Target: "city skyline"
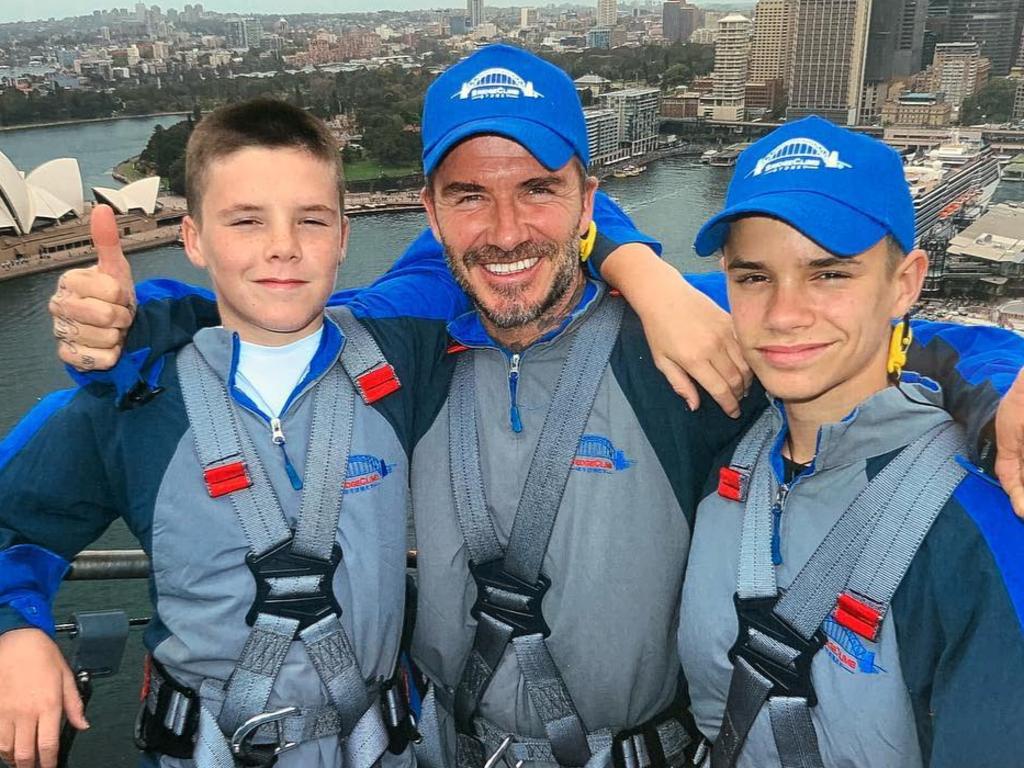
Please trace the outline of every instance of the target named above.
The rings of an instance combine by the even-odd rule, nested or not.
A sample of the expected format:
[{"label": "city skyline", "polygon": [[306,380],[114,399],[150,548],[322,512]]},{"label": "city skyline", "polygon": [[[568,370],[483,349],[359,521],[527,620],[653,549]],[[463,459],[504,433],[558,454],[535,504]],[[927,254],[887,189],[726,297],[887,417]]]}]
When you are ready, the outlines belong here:
[{"label": "city skyline", "polygon": [[[203,4],[209,10],[222,13],[255,14],[260,15],[310,13],[339,14],[384,11],[409,11],[464,7],[464,0],[345,0],[345,8],[339,8],[336,0],[290,0],[286,3],[281,0],[218,0]],[[28,0],[9,0],[0,5],[0,23],[44,21],[52,17],[57,19],[91,14],[95,10],[109,10],[116,7],[134,7],[134,0],[104,2],[100,0],[53,0],[47,5],[49,14],[40,18],[38,3]],[[697,5],[712,8],[751,8],[756,0],[698,0]],[[485,5],[496,7],[542,7],[552,4],[551,0],[541,0],[531,3],[524,0],[486,0]],[[149,0],[146,5],[157,4],[164,8],[183,8],[186,0],[173,0],[163,4]],[[586,6],[595,5],[596,0],[576,0],[564,4]]]}]

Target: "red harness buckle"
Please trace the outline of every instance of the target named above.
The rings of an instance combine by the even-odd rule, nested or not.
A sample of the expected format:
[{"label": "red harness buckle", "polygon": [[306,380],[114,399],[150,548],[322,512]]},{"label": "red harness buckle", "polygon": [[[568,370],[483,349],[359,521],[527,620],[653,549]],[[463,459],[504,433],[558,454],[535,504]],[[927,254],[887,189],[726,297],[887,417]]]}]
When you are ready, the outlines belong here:
[{"label": "red harness buckle", "polygon": [[356,384],[364,403],[369,405],[394,392],[402,387],[393,367],[388,362],[383,364],[357,377]]},{"label": "red harness buckle", "polygon": [[204,478],[210,498],[215,498],[250,487],[252,483],[244,460],[210,468],[204,471]]},{"label": "red harness buckle", "polygon": [[729,466],[725,466],[720,469],[718,487],[717,492],[721,497],[742,503],[746,499],[749,476],[748,471]]},{"label": "red harness buckle", "polygon": [[872,642],[876,641],[884,613],[883,608],[863,598],[856,597],[849,592],[843,592],[838,597],[833,617],[837,623]]}]

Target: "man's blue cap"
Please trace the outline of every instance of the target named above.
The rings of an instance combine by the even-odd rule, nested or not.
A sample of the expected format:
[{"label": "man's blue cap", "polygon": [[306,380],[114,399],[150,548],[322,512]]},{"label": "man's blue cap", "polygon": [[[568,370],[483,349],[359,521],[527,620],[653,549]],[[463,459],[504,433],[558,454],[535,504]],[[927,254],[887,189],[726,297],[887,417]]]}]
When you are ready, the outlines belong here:
[{"label": "man's blue cap", "polygon": [[836,256],[851,257],[867,250],[890,234],[906,253],[913,249],[915,232],[915,212],[899,154],[879,140],[853,132],[813,115],[782,126],[757,141],[741,153],[728,189],[725,208],[703,225],[693,245],[699,256],[711,256],[723,247],[732,221],[748,215],[765,215],[781,220]]},{"label": "man's blue cap", "polygon": [[496,44],[487,46],[447,69],[429,87],[425,97],[422,120],[423,164],[425,176],[432,173],[450,149],[469,137],[485,134],[497,134],[519,143],[549,170],[561,169],[575,154],[587,169],[589,165],[588,140],[585,119],[573,82],[563,70],[527,51],[507,45]]}]

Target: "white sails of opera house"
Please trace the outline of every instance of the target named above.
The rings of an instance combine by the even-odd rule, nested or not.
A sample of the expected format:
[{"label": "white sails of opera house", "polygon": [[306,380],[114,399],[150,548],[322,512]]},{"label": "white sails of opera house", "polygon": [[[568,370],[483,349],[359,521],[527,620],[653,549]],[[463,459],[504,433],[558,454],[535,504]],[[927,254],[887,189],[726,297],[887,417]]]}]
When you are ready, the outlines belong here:
[{"label": "white sails of opera house", "polygon": [[[5,232],[23,235],[73,216],[81,218],[85,211],[82,179],[77,159],[71,158],[58,158],[42,164],[26,175],[17,168],[6,155],[0,152],[0,234]],[[92,192],[97,202],[109,204],[119,215],[135,211],[151,215],[155,212],[161,177],[153,176],[132,183],[120,189],[94,187]]]}]

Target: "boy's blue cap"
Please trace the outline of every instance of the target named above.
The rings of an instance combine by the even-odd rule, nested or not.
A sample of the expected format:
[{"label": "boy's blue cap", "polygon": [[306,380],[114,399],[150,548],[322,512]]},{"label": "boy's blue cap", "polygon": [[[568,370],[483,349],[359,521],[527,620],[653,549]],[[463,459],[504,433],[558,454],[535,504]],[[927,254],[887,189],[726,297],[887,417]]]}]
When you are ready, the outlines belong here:
[{"label": "boy's blue cap", "polygon": [[785,222],[835,256],[851,257],[867,250],[890,234],[906,253],[913,249],[915,233],[915,212],[899,154],[879,140],[853,132],[813,115],[782,126],[756,142],[740,154],[727,194],[725,208],[702,226],[693,245],[699,256],[709,256],[721,249],[728,235],[730,222],[746,215],[766,215]]},{"label": "boy's blue cap", "polygon": [[586,169],[589,165],[588,140],[585,119],[573,82],[562,70],[527,51],[507,45],[488,45],[446,70],[429,87],[425,97],[422,120],[423,164],[425,176],[432,173],[449,150],[464,139],[480,134],[497,134],[519,143],[550,171],[562,168],[575,153]]}]

